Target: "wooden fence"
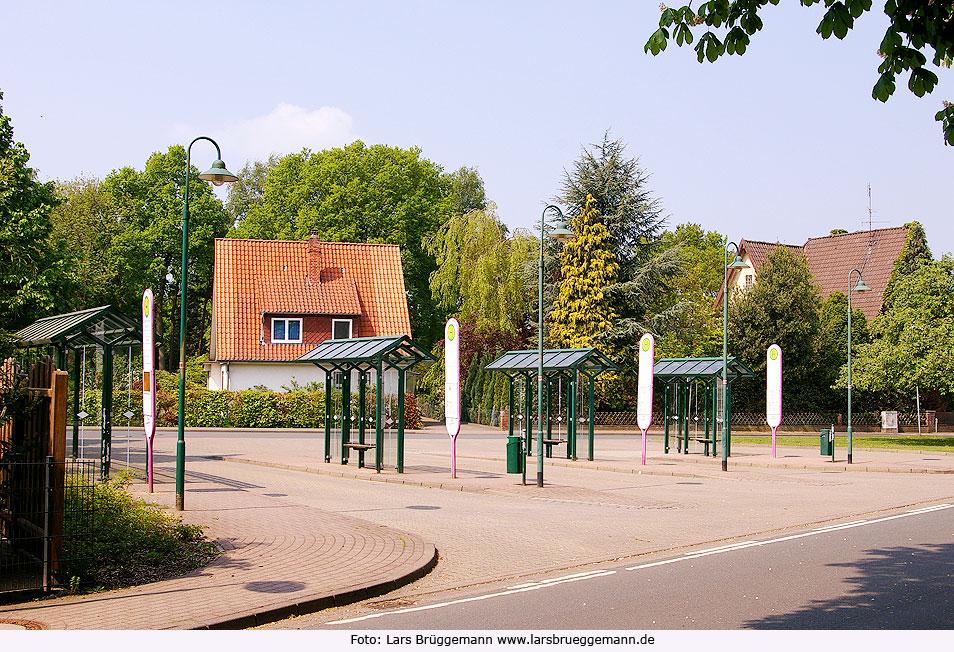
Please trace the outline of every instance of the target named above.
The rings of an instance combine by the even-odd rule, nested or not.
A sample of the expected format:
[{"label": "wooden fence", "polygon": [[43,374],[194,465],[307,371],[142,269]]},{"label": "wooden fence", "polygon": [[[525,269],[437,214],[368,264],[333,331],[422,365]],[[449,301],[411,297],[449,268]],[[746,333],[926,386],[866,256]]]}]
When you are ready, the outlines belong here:
[{"label": "wooden fence", "polygon": [[63,556],[67,400],[68,384],[66,372],[57,370],[49,357],[33,360],[24,377],[11,360],[6,360],[0,367],[0,391],[9,395],[25,387],[19,407],[27,407],[24,413],[11,414],[0,428],[0,541],[16,555],[29,555],[42,561],[42,589],[50,589],[50,579],[59,571]]}]

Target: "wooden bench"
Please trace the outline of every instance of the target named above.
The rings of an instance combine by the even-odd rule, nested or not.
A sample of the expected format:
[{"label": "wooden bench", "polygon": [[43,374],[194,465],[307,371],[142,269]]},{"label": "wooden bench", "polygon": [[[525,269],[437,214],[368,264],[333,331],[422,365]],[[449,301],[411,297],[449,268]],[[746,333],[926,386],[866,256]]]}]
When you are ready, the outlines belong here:
[{"label": "wooden bench", "polygon": [[[375,444],[363,443],[357,443],[350,442],[342,444],[342,447],[348,449],[357,450],[359,454],[358,463],[358,468],[364,468],[364,454],[369,450],[375,448]],[[344,458],[342,460],[342,464],[346,464],[348,459]]]},{"label": "wooden bench", "polygon": [[566,443],[566,439],[557,439],[550,438],[542,440],[545,447],[545,457],[552,457],[552,446],[558,445]]}]

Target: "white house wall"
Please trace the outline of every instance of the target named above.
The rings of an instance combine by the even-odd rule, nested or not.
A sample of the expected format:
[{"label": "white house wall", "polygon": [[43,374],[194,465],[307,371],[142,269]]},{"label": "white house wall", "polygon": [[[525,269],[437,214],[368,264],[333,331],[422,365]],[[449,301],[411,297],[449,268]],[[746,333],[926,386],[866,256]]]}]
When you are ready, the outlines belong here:
[{"label": "white house wall", "polygon": [[[285,391],[282,386],[291,387],[292,379],[301,387],[315,381],[323,390],[325,381],[325,372],[314,365],[295,363],[246,363],[232,362],[228,363],[212,362],[209,368],[208,389],[217,390],[241,391],[263,386],[272,391]],[[384,392],[388,394],[397,393],[397,371],[389,368],[383,375]],[[352,372],[351,385],[354,392],[358,391],[358,372]],[[408,373],[407,390],[413,393],[414,387],[413,377],[417,374]],[[374,373],[366,385],[369,389],[374,387]]]}]

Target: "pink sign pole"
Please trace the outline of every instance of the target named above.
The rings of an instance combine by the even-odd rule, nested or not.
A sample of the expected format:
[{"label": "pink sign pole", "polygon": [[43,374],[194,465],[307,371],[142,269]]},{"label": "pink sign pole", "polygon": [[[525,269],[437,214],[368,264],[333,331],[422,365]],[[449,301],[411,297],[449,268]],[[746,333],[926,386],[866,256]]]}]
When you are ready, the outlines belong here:
[{"label": "pink sign pole", "polygon": [[778,345],[773,344],[767,349],[766,356],[766,417],[768,425],[772,428],[772,456],[776,459],[776,434],[781,421],[782,413],[782,351]]},{"label": "pink sign pole", "polygon": [[654,353],[655,345],[653,336],[647,333],[642,336],[639,345],[639,356],[637,394],[637,423],[642,432],[642,447],[641,464],[646,465],[647,438],[648,430],[652,421],[653,380],[654,372]]},{"label": "pink sign pole", "polygon": [[145,289],[142,300],[143,336],[143,418],[147,452],[147,480],[150,494],[153,492],[153,443],[155,432],[155,414],[156,410],[153,325],[154,321],[154,304],[151,289]]},{"label": "pink sign pole", "polygon": [[459,352],[459,324],[456,319],[451,318],[445,325],[445,424],[452,444],[451,457],[451,477],[456,479],[456,441],[460,428],[460,375]]}]

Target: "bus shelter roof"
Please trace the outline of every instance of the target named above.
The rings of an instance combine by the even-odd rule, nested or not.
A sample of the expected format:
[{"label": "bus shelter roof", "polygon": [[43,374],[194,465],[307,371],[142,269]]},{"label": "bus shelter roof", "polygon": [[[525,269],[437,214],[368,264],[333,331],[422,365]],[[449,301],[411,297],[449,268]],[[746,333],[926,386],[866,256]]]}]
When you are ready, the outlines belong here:
[{"label": "bus shelter roof", "polygon": [[434,356],[407,336],[383,336],[375,337],[327,340],[294,361],[298,362],[311,363],[327,371],[351,368],[367,369],[376,368],[379,363],[398,369],[408,369],[422,362],[435,361]]},{"label": "bus shelter roof", "polygon": [[90,345],[109,346],[125,346],[142,342],[142,332],[140,324],[124,315],[110,305],[43,318],[38,320],[15,333],[18,347],[23,348],[46,346],[50,345],[71,348]]},{"label": "bus shelter roof", "polygon": [[[666,380],[679,380],[685,382],[696,379],[705,379],[722,378],[723,359],[718,357],[710,358],[668,358],[657,361],[654,365],[654,376]],[[734,356],[726,359],[727,380],[733,380],[739,378],[750,378],[755,376],[754,372]]]},{"label": "bus shelter roof", "polygon": [[[604,371],[617,370],[618,366],[595,348],[582,348],[580,349],[549,349],[543,351],[543,361],[544,373],[548,375],[555,375],[565,372],[572,372],[579,371],[594,377]],[[509,351],[488,365],[485,369],[499,371],[508,375],[532,372],[538,370],[539,360],[539,350],[522,350],[520,351]]]}]

